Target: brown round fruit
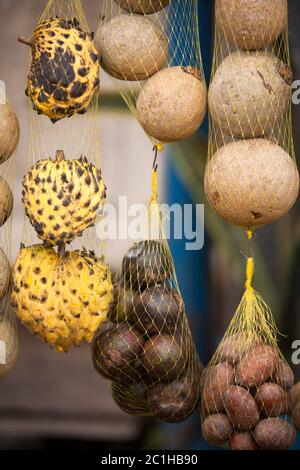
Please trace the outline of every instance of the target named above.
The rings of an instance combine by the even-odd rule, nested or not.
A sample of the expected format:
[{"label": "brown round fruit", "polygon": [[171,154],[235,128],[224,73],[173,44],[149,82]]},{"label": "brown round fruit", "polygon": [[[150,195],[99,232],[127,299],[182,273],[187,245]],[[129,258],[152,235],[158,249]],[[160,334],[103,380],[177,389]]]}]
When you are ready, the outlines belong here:
[{"label": "brown round fruit", "polygon": [[292,419],[294,424],[298,431],[300,431],[300,401],[298,401],[294,407],[292,411]]},{"label": "brown round fruit", "polygon": [[291,69],[272,54],[263,52],[257,53],[248,53],[239,51],[226,57],[217,70],[210,85],[208,97],[209,108],[213,121],[223,134],[234,137],[246,139],[270,135],[275,127],[281,122],[290,102],[291,88],[293,77]]},{"label": "brown round fruit", "polygon": [[20,133],[19,123],[16,115],[12,108],[7,104],[0,104],[0,164],[4,162],[10,158],[16,148],[19,141],[19,137]]},{"label": "brown round fruit", "polygon": [[219,149],[208,162],[205,174],[205,190],[207,198],[211,206],[222,218],[231,223],[244,228],[251,229],[273,222],[282,217],[289,211],[296,201],[299,190],[299,176],[296,164],[292,158],[279,146],[273,142],[262,139],[251,139],[249,140],[232,142]]},{"label": "brown round fruit", "polygon": [[1,359],[5,359],[0,361],[0,380],[4,379],[11,371],[16,363],[19,352],[18,335],[16,324],[11,320],[0,320],[0,338]]},{"label": "brown round fruit", "polygon": [[240,48],[252,50],[264,48],[272,44],[287,26],[287,0],[218,0],[216,3],[216,9],[215,13],[216,21],[216,25],[225,36],[227,40],[231,42]]},{"label": "brown round fruit", "polygon": [[289,366],[284,360],[280,359],[272,377],[272,378],[276,384],[280,385],[284,390],[291,390],[294,384],[294,374],[292,370]]},{"label": "brown round fruit", "polygon": [[186,360],[186,352],[183,346],[175,337],[164,334],[154,336],[148,340],[146,342],[144,346],[144,352],[141,358],[142,363],[149,374],[155,381],[171,382],[179,377],[184,371]]},{"label": "brown round fruit", "polygon": [[230,438],[233,432],[233,428],[231,423],[226,415],[222,414],[212,414],[205,419],[202,424],[202,432],[204,439],[208,442],[213,445],[220,446],[224,445]]},{"label": "brown round fruit", "polygon": [[206,87],[200,71],[193,67],[182,67],[172,67],[163,69],[150,78],[140,92],[137,101],[137,116],[139,121],[147,134],[164,143],[177,141],[185,139],[189,137],[195,133],[202,123],[206,112],[206,98],[207,94]]},{"label": "brown round fruit", "polygon": [[287,395],[283,389],[278,385],[270,382],[266,382],[258,387],[255,397],[256,402],[258,406],[260,413],[268,417],[277,417],[287,412],[288,406],[288,402]]},{"label": "brown round fruit", "polygon": [[255,440],[251,432],[234,432],[231,438],[230,445],[232,450],[245,451],[251,451],[258,450],[259,448],[255,441]]},{"label": "brown round fruit", "polygon": [[254,431],[254,436],[257,443],[262,449],[271,450],[286,450],[292,446],[294,442],[296,437],[296,433],[293,427],[289,423],[289,422],[279,418],[268,418],[259,422],[256,427]]},{"label": "brown round fruit", "polygon": [[139,356],[143,350],[143,342],[141,337],[137,331],[130,327],[125,323],[120,323],[111,328],[107,331],[96,334],[92,346],[92,358],[95,369],[104,377],[117,382],[124,382],[128,383],[139,380],[141,376],[139,369]]},{"label": "brown round fruit", "polygon": [[95,39],[95,45],[100,55],[101,66],[110,75],[120,80],[135,81],[145,80],[153,75],[161,69],[167,61],[168,53],[168,41],[163,31],[152,21],[147,17],[126,14],[116,16],[99,27]]},{"label": "brown round fruit", "polygon": [[0,227],[5,224],[6,220],[7,221],[11,214],[13,207],[13,195],[10,187],[6,181],[0,176],[0,193],[1,197],[0,202]]},{"label": "brown round fruit", "polygon": [[119,4],[121,8],[122,8],[129,12],[139,14],[152,14],[157,12],[161,10],[170,4],[170,0],[115,0],[115,2]]},{"label": "brown round fruit", "polygon": [[149,409],[147,401],[147,390],[146,385],[142,382],[137,382],[125,387],[117,383],[112,383],[112,396],[117,405],[126,413],[138,416],[146,416],[152,414]]},{"label": "brown round fruit", "polygon": [[222,412],[224,408],[223,396],[225,392],[234,382],[234,370],[229,364],[225,363],[221,363],[217,365],[209,367],[207,374],[205,375],[202,396],[202,404],[204,408],[205,412],[215,413]]},{"label": "brown round fruit", "polygon": [[[217,354],[219,362],[224,362],[228,363],[234,367],[242,358],[246,351],[249,351],[249,339],[246,334],[242,333],[236,333],[226,337],[220,344],[217,350]],[[251,340],[251,344],[250,348],[255,346],[258,342],[258,338],[254,337]]]},{"label": "brown round fruit", "polygon": [[299,403],[300,401],[300,382],[298,382],[298,383],[294,385],[291,391],[291,402],[293,408],[297,403]]},{"label": "brown round fruit", "polygon": [[199,400],[199,391],[196,382],[190,377],[184,377],[169,384],[161,383],[157,383],[148,389],[148,401],[150,409],[157,418],[170,423],[176,423],[184,421],[194,412]]},{"label": "brown round fruit", "polygon": [[11,280],[11,269],[10,264],[6,255],[2,249],[0,247],[0,300],[2,300],[5,296],[9,289],[10,284]]},{"label": "brown round fruit", "polygon": [[272,346],[258,346],[245,355],[236,368],[235,372],[236,384],[249,388],[258,386],[269,379],[277,366],[279,358],[278,353]]},{"label": "brown round fruit", "polygon": [[225,408],[231,422],[236,428],[242,431],[247,431],[255,427],[259,420],[259,411],[255,401],[251,394],[247,390],[243,388],[238,386],[233,385],[223,394],[224,404]]},{"label": "brown round fruit", "polygon": [[183,306],[183,301],[181,295],[176,291],[163,286],[155,286],[146,290],[137,298],[134,310],[130,318],[131,324],[144,334],[155,335],[162,333],[173,334],[182,326]]},{"label": "brown round fruit", "polygon": [[120,285],[115,288],[115,300],[110,312],[110,317],[113,322],[118,323],[128,320],[132,314],[135,308],[136,299],[137,295],[135,291],[128,289],[122,285]]},{"label": "brown round fruit", "polygon": [[124,281],[124,283],[128,289],[133,289],[138,291],[142,291],[152,285],[159,283],[164,283],[173,275],[173,262],[170,252],[162,242],[151,240],[137,242],[131,247],[123,258],[122,267],[122,274]]}]

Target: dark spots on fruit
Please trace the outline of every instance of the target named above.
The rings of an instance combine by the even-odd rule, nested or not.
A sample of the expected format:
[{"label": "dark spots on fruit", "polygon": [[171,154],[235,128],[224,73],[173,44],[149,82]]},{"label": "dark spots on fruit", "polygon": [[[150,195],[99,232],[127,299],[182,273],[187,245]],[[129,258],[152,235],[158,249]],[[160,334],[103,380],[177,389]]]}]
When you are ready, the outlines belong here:
[{"label": "dark spots on fruit", "polygon": [[47,182],[50,183],[52,182],[52,179],[50,175],[47,177]]},{"label": "dark spots on fruit", "polygon": [[60,229],[60,225],[59,224],[55,224],[53,227],[54,230],[56,231]]},{"label": "dark spots on fruit", "polygon": [[93,52],[90,52],[90,56],[93,62],[97,62],[98,58],[98,55]]},{"label": "dark spots on fruit", "polygon": [[78,69],[78,75],[82,77],[85,77],[87,75],[88,71],[89,70],[85,67],[82,67]]},{"label": "dark spots on fruit", "polygon": [[70,183],[68,187],[68,191],[71,192],[72,192],[74,188],[74,184],[72,183]]},{"label": "dark spots on fruit", "polygon": [[77,216],[76,219],[77,222],[81,222],[83,220],[82,216]]},{"label": "dark spots on fruit", "polygon": [[34,228],[38,235],[42,235],[44,233],[43,228],[43,224],[41,224],[37,222],[34,223]]},{"label": "dark spots on fruit", "polygon": [[68,87],[70,83],[71,83],[74,81],[75,77],[75,74],[72,65],[70,65],[65,69],[63,70],[62,75],[60,78],[60,82],[61,86],[66,87]]},{"label": "dark spots on fruit", "polygon": [[42,216],[44,211],[42,210],[44,209],[39,209],[38,211],[38,215]]},{"label": "dark spots on fruit", "polygon": [[31,195],[32,194],[36,193],[35,192],[35,188],[30,188]]},{"label": "dark spots on fruit", "polygon": [[89,207],[91,203],[91,200],[88,200],[84,205],[85,208]]},{"label": "dark spots on fruit", "polygon": [[75,44],[75,48],[77,51],[81,51],[82,49],[82,45],[77,43]]},{"label": "dark spots on fruit", "polygon": [[36,176],[34,179],[35,184],[38,185],[39,185],[41,181],[39,177],[40,176]]},{"label": "dark spots on fruit", "polygon": [[76,289],[72,289],[72,291],[71,291],[73,295],[76,295],[77,292]]},{"label": "dark spots on fruit", "polygon": [[64,41],[60,39],[58,39],[57,42],[61,47],[64,43]]},{"label": "dark spots on fruit", "polygon": [[62,234],[60,236],[61,240],[62,239],[66,238],[67,234],[66,232],[62,232]]},{"label": "dark spots on fruit", "polygon": [[65,173],[64,172],[61,176],[61,179],[63,183],[67,183],[68,182],[67,177]]},{"label": "dark spots on fruit", "polygon": [[53,215],[49,215],[48,219],[50,220],[54,220],[54,216]]},{"label": "dark spots on fruit", "polygon": [[59,54],[63,54],[64,53],[64,49],[60,46],[59,45],[56,49],[57,53]]},{"label": "dark spots on fruit", "polygon": [[79,35],[80,39],[85,40],[86,38],[86,33],[82,32],[80,32]]},{"label": "dark spots on fruit", "polygon": [[42,284],[46,284],[47,282],[47,280],[44,276],[42,279],[41,277],[41,282]]},{"label": "dark spots on fruit", "polygon": [[22,266],[20,265],[19,264],[17,270],[18,268],[18,272],[21,272],[22,270]]},{"label": "dark spots on fruit", "polygon": [[55,32],[53,31],[49,31],[49,36],[54,37],[55,36]]},{"label": "dark spots on fruit", "polygon": [[44,188],[42,188],[42,193],[45,194],[46,193],[46,189]]},{"label": "dark spots on fruit", "polygon": [[89,186],[91,183],[91,177],[88,175],[85,179],[85,183]]},{"label": "dark spots on fruit", "polygon": [[81,192],[78,192],[76,195],[76,200],[80,200],[82,195],[81,196]]},{"label": "dark spots on fruit", "polygon": [[254,219],[257,220],[263,217],[263,215],[259,212],[251,211],[251,213]]},{"label": "dark spots on fruit", "polygon": [[41,270],[39,269],[41,268],[37,267],[34,269],[34,273],[37,274],[39,274]]},{"label": "dark spots on fruit", "polygon": [[82,270],[83,268],[83,263],[81,262],[79,262],[78,265],[77,264],[79,270]]},{"label": "dark spots on fruit", "polygon": [[64,196],[63,192],[61,191],[57,194],[57,198],[61,200]]},{"label": "dark spots on fruit", "polygon": [[64,102],[68,100],[68,95],[66,91],[61,88],[57,88],[54,93],[53,96],[55,100]]},{"label": "dark spots on fruit", "polygon": [[47,204],[51,206],[53,203],[52,199],[48,199],[47,202]]},{"label": "dark spots on fruit", "polygon": [[58,211],[59,210],[59,206],[57,205],[56,204],[53,208],[54,211]]},{"label": "dark spots on fruit", "polygon": [[78,81],[76,81],[73,85],[70,94],[72,98],[78,98],[82,96],[85,92],[87,89],[87,84],[82,83]]},{"label": "dark spots on fruit", "polygon": [[69,33],[64,33],[64,35],[63,35],[65,39],[67,39],[71,36],[70,35]]},{"label": "dark spots on fruit", "polygon": [[53,241],[57,238],[56,237],[53,233],[50,233],[49,236],[50,240]]},{"label": "dark spots on fruit", "polygon": [[47,296],[42,296],[41,299],[41,303],[45,303],[47,299]]},{"label": "dark spots on fruit", "polygon": [[76,318],[80,318],[80,313],[76,314],[74,314],[75,319]]},{"label": "dark spots on fruit", "polygon": [[55,182],[52,187],[52,191],[55,192],[57,192],[57,186]]}]

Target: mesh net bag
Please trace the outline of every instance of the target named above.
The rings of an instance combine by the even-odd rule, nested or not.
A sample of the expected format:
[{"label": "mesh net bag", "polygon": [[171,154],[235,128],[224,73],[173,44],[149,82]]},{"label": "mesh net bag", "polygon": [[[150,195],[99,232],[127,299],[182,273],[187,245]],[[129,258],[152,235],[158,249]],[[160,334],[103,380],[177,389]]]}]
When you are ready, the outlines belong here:
[{"label": "mesh net bag", "polygon": [[121,409],[128,413],[136,415],[153,415],[166,422],[177,422],[184,421],[193,413],[199,401],[199,391],[202,366],[198,358],[186,318],[183,300],[179,290],[172,258],[168,244],[163,234],[161,211],[156,198],[156,170],[153,174],[154,189],[148,213],[144,238],[137,241],[124,256],[121,269],[115,280],[115,302],[110,311],[110,322],[100,329],[94,339],[92,347],[92,357],[95,368],[102,376],[111,381],[112,396]]},{"label": "mesh net bag", "polygon": [[[91,36],[80,2],[76,0],[50,0],[41,16],[32,43],[32,57],[27,90],[32,84],[34,71],[45,80],[38,85],[42,85],[43,91],[39,89],[39,93],[47,92],[45,86],[53,87],[47,101],[42,101],[42,109],[37,104],[39,114],[29,105],[30,137],[27,171],[23,179],[23,202],[25,213],[21,249],[13,270],[13,287],[12,302],[19,318],[32,332],[42,338],[58,351],[66,351],[73,345],[78,346],[84,340],[91,341],[95,331],[106,318],[113,298],[113,287],[109,270],[103,256],[104,246],[97,238],[95,228],[106,197],[106,188],[100,168],[98,94],[98,74],[94,77],[98,58],[91,49]],[[79,81],[81,85],[76,96],[71,96]],[[90,88],[91,80],[95,80],[92,94]],[[36,95],[28,92],[32,102]],[[54,100],[61,103],[58,111]],[[81,107],[71,108],[76,101]],[[68,96],[59,95],[63,89]],[[70,119],[62,119],[64,114]],[[45,49],[45,56],[41,55]]]},{"label": "mesh net bag", "polygon": [[210,117],[209,152],[205,178],[205,191],[210,204],[220,216],[229,222],[250,230],[274,221],[286,214],[293,205],[298,195],[299,185],[299,177],[296,165],[292,136],[291,113],[291,88],[293,79],[290,64],[286,0],[215,0],[215,41],[212,74],[208,97]]},{"label": "mesh net bag", "polygon": [[0,381],[7,376],[15,364],[18,354],[18,341],[17,328],[14,314],[10,306],[11,280],[11,263],[12,229],[13,194],[14,188],[15,164],[15,159],[14,152],[17,146],[19,139],[19,123],[17,117],[6,96],[6,91],[4,82],[0,81],[0,196],[0,299]]},{"label": "mesh net bag", "polygon": [[191,136],[199,127],[203,121],[206,109],[206,88],[202,65],[198,26],[198,2],[193,0],[182,2],[175,0],[168,1],[120,0],[106,0],[101,3],[101,19],[95,37],[95,45],[99,53],[101,66],[112,78],[125,101],[155,145],[181,140]]},{"label": "mesh net bag", "polygon": [[280,351],[277,342],[277,329],[270,310],[256,291],[252,288],[252,279],[254,267],[253,257],[247,260],[247,280],[243,297],[225,335],[202,376],[201,391],[202,431],[206,440],[212,444],[219,446],[228,446],[234,450],[256,450],[260,449],[273,450],[287,449],[295,442],[295,431],[290,419],[291,405],[291,391],[294,381],[294,375]]}]

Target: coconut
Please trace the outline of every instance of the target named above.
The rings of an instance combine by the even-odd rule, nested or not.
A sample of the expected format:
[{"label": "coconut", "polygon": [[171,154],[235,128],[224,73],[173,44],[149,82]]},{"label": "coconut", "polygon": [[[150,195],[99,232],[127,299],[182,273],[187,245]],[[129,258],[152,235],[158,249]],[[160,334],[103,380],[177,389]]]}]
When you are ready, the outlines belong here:
[{"label": "coconut", "polygon": [[102,68],[108,73],[117,79],[134,81],[143,80],[150,77],[163,67],[166,61],[168,54],[168,41],[162,30],[152,21],[146,17],[125,14],[116,16],[105,24],[100,26],[96,34],[95,43],[100,55]]},{"label": "coconut", "polygon": [[225,36],[227,40],[235,44],[239,48],[251,50],[264,48],[273,43],[287,26],[287,0],[218,0],[215,4],[215,9],[216,25]]},{"label": "coconut", "polygon": [[115,2],[119,4],[121,8],[132,13],[143,14],[152,14],[157,12],[161,10],[167,6],[170,2],[170,0],[115,0]]},{"label": "coconut", "polygon": [[9,288],[11,279],[11,269],[10,264],[6,255],[2,249],[0,247],[0,299],[1,301],[6,294]]},{"label": "coconut", "polygon": [[0,319],[0,380],[4,379],[10,372],[14,366],[16,362],[18,355],[19,350],[18,343],[18,337],[16,325],[14,321],[4,314],[4,319]]},{"label": "coconut", "polygon": [[267,135],[281,122],[288,107],[291,94],[292,74],[290,67],[283,63],[272,54],[261,52],[257,53],[237,52],[228,56],[221,64],[217,70],[210,86],[208,97],[209,109],[213,120],[223,133],[234,137],[251,138]]},{"label": "coconut", "polygon": [[0,176],[0,227],[5,224],[5,223],[11,214],[13,206],[13,197],[11,189],[7,182]]},{"label": "coconut", "polygon": [[219,149],[208,162],[205,174],[205,192],[211,206],[222,218],[233,224],[250,229],[270,223],[284,216],[295,203],[299,189],[299,175],[295,161],[276,143],[262,139],[251,139],[251,140],[231,142]]},{"label": "coconut", "polygon": [[2,163],[9,159],[13,153],[17,145],[19,140],[19,136],[20,132],[19,123],[16,115],[12,108],[7,104],[0,104],[0,163]]},{"label": "coconut", "polygon": [[206,86],[199,69],[192,67],[185,67],[177,66],[163,69],[150,78],[140,92],[137,101],[137,116],[139,121],[146,132],[151,136],[159,141],[167,143],[184,139],[193,135],[200,126],[204,119],[206,108]]}]

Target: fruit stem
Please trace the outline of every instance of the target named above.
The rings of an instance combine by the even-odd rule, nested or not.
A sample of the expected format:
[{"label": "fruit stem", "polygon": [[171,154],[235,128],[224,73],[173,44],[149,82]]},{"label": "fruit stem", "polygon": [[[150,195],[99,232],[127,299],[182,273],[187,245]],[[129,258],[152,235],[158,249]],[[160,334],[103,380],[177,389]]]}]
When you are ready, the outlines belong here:
[{"label": "fruit stem", "polygon": [[56,153],[56,160],[60,161],[65,160],[65,158],[64,151],[62,150],[57,150]]},{"label": "fruit stem", "polygon": [[33,46],[33,42],[32,39],[24,36],[19,36],[18,39],[19,42],[29,46],[31,47]]}]

